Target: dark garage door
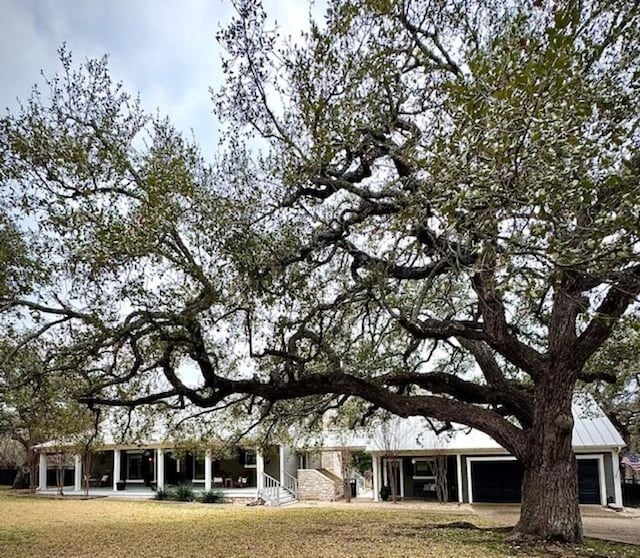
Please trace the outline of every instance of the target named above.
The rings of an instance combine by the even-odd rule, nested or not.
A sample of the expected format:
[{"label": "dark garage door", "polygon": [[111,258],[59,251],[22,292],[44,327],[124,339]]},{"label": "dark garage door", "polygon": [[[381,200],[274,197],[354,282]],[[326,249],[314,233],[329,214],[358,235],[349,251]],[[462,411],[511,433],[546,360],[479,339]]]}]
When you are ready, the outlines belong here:
[{"label": "dark garage door", "polygon": [[578,459],[578,466],[579,496],[581,504],[600,504],[600,486],[598,464],[598,460],[594,459]]},{"label": "dark garage door", "polygon": [[521,463],[516,461],[476,461],[471,463],[473,502],[518,503],[521,499],[521,485],[523,472]]},{"label": "dark garage door", "polygon": [[[473,501],[480,503],[516,503],[521,501],[521,485],[523,472],[522,465],[516,461],[477,461],[471,463]],[[579,499],[581,504],[600,504],[600,487],[598,465],[598,459],[579,459],[578,465]]]}]

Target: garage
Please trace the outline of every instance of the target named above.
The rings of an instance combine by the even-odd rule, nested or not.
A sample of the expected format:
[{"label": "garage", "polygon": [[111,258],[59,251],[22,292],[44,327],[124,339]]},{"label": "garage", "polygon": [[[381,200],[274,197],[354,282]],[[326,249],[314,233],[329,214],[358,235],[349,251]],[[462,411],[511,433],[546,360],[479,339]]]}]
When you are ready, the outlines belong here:
[{"label": "garage", "polygon": [[504,461],[493,460],[489,461],[471,461],[471,480],[473,502],[484,503],[518,503],[521,499],[521,487],[523,472],[522,464],[516,460]]},{"label": "garage", "polygon": [[[472,501],[476,503],[517,503],[521,501],[521,487],[523,472],[522,464],[514,460],[503,460],[469,459],[469,470],[471,477]],[[595,458],[578,459],[578,479],[580,504],[601,504],[599,465],[599,460]]]}]

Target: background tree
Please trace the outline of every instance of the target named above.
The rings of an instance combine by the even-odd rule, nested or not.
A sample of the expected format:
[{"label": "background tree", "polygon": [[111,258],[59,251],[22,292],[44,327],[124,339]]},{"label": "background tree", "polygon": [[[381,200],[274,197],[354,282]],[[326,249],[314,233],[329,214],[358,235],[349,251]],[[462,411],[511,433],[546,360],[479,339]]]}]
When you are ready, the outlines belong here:
[{"label": "background tree", "polygon": [[622,323],[610,338],[588,363],[587,368],[597,373],[609,376],[609,381],[599,381],[586,386],[615,426],[621,434],[629,450],[636,453],[640,451],[640,355],[638,351],[640,344],[640,331],[637,319],[629,319]]},{"label": "background tree", "polygon": [[[37,93],[16,115],[2,119],[2,181],[12,206],[30,216],[17,221],[25,234],[34,226],[46,232],[36,239],[52,255],[48,285],[29,296],[8,296],[1,300],[6,311],[38,313],[45,321],[45,336],[64,329],[59,363],[83,370],[92,384],[86,400],[93,404],[195,406],[208,410],[231,405],[263,417],[287,408],[284,400],[323,411],[357,397],[400,416],[418,415],[463,423],[487,433],[524,463],[522,514],[514,534],[571,541],[583,539],[577,493],[577,468],[571,445],[573,389],[579,380],[588,384],[603,377],[584,366],[609,337],[640,291],[637,86],[639,13],[635,1],[566,3],[332,1],[325,19],[294,45],[279,40],[258,3],[238,1],[238,18],[219,37],[228,50],[226,87],[216,98],[219,114],[229,122],[229,149],[212,168],[165,120],[143,114],[137,102],[109,79],[105,60],[91,61],[76,71],[63,50],[63,73],[49,80],[46,99]],[[257,136],[261,155],[250,155]]]},{"label": "background tree", "polygon": [[58,489],[62,493],[65,459],[77,453],[89,464],[91,458],[87,456],[96,437],[97,420],[85,406],[78,403],[77,399],[83,391],[81,379],[67,371],[62,374],[50,370],[45,347],[36,341],[27,348],[18,349],[15,344],[8,345],[5,340],[0,353],[0,434],[9,437],[22,447],[22,461],[18,464],[19,470],[28,471],[30,489],[35,492],[37,481],[38,455],[34,447],[45,442],[58,444],[60,459],[53,460],[57,468],[56,476]]},{"label": "background tree", "polygon": [[[15,470],[17,471],[12,483],[12,488],[25,488],[29,483],[29,470],[25,464],[27,461],[24,448],[20,443],[15,440],[11,434],[5,430],[4,426],[0,426],[0,456],[0,470],[10,471]],[[5,476],[2,484],[8,484]],[[0,420],[4,420],[4,415]]]}]

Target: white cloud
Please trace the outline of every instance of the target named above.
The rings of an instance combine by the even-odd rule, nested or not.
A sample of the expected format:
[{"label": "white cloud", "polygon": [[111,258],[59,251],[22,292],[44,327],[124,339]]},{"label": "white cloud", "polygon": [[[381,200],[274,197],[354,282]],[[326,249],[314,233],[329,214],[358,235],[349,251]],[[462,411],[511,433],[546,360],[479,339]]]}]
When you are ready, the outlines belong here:
[{"label": "white cloud", "polygon": [[[208,90],[210,86],[217,88],[221,85],[220,49],[215,39],[219,27],[230,20],[233,10],[230,2],[203,0],[162,1],[158,0],[111,0],[107,2],[83,0],[3,0],[3,16],[0,21],[0,106],[15,110],[17,97],[26,99],[33,84],[39,81],[40,69],[50,76],[59,70],[56,49],[65,41],[77,61],[109,54],[113,78],[123,81],[127,90],[140,93],[145,107],[170,116],[175,125],[188,134],[192,128],[206,156],[211,156],[217,143],[218,124],[212,113],[213,108]],[[265,3],[270,19],[277,20],[282,34],[296,36],[307,23],[309,7],[305,2],[269,0]]]}]

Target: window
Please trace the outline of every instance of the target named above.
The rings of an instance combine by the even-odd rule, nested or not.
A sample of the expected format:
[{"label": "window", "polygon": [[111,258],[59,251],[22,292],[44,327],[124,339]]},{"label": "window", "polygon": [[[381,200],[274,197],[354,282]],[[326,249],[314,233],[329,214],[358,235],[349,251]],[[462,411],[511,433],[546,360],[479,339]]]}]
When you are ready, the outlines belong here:
[{"label": "window", "polygon": [[413,467],[413,479],[430,480],[435,480],[436,475],[435,468],[435,459],[412,459]]},{"label": "window", "polygon": [[257,468],[257,455],[255,450],[244,450],[244,464],[245,468]]}]

